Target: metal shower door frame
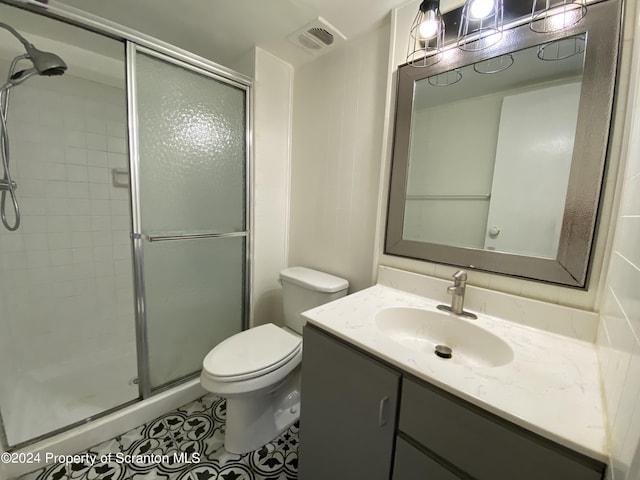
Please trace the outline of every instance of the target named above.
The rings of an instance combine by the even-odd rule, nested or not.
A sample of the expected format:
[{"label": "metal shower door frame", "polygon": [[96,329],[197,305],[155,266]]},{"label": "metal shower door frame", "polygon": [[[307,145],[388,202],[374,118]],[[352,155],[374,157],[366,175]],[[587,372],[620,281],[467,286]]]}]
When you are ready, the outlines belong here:
[{"label": "metal shower door frame", "polygon": [[[127,124],[130,168],[133,164],[132,159],[138,152],[137,130],[132,128],[132,124],[137,125],[137,112],[134,118],[130,115],[132,105],[131,95],[135,82],[135,66],[132,62],[136,50],[152,55],[245,90],[246,126],[246,148],[245,183],[246,189],[245,231],[239,233],[245,237],[244,278],[244,307],[243,330],[249,327],[251,299],[251,226],[253,225],[251,203],[252,198],[253,146],[253,79],[207,59],[145,34],[73,7],[51,0],[44,2],[36,0],[0,0],[4,4],[57,20],[122,42],[125,47],[126,87],[128,117]],[[132,227],[137,224],[138,229],[131,233],[132,238],[136,327],[136,344],[138,359],[139,398],[107,410],[93,416],[20,444],[9,447],[2,417],[0,412],[0,446],[2,450],[22,448],[52,436],[85,424],[88,420],[96,419],[130,406],[141,400],[169,389],[195,376],[186,377],[151,392],[149,377],[148,348],[145,335],[141,334],[146,327],[146,316],[144,308],[144,279],[142,275],[143,260],[141,244],[144,237],[134,238],[139,231],[140,213],[138,176],[137,163],[134,170],[130,170]]]},{"label": "metal shower door frame", "polygon": [[[251,180],[252,98],[250,85],[222,76],[217,72],[184,61],[130,41],[126,41],[126,79],[129,145],[130,185],[132,220],[132,239],[135,299],[136,303],[136,334],[139,397],[144,399],[171,388],[179,383],[197,376],[199,372],[176,380],[152,391],[150,377],[149,347],[147,334],[148,330],[144,268],[144,242],[177,240],[187,238],[212,238],[245,237],[244,283],[243,329],[248,328],[250,301],[250,268]],[[243,90],[245,94],[245,117],[246,125],[245,148],[245,230],[241,232],[225,233],[197,234],[181,236],[151,237],[145,235],[142,230],[140,191],[140,168],[139,129],[137,99],[136,57],[138,52]]]}]

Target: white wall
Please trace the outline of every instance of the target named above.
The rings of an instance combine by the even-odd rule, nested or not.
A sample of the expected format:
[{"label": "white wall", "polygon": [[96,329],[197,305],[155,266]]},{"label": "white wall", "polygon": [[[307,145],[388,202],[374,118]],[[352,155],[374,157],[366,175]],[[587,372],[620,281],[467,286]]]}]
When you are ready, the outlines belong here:
[{"label": "white wall", "polygon": [[627,132],[626,169],[620,176],[618,187],[621,196],[610,264],[603,292],[603,305],[599,315],[601,319],[597,342],[609,430],[609,440],[611,460],[607,478],[618,480],[637,480],[640,476],[640,38],[636,37],[640,29],[640,23],[637,19],[638,12],[629,11],[627,16],[630,26],[625,33],[623,46],[628,52],[633,45],[633,63],[631,71],[631,92],[628,110],[629,127]]},{"label": "white wall", "polygon": [[254,155],[253,250],[252,262],[253,270],[253,324],[257,325],[271,322],[280,324],[282,319],[281,288],[277,281],[279,271],[287,265],[289,217],[290,152],[293,75],[293,67],[262,49],[255,48],[254,121]]},{"label": "white wall", "polygon": [[349,41],[343,46],[296,70],[294,86],[291,211],[289,264],[312,267],[346,278],[350,283],[350,290],[354,291],[371,286],[375,255],[376,215],[384,119],[384,104],[387,70],[389,27],[387,22],[382,26]]}]

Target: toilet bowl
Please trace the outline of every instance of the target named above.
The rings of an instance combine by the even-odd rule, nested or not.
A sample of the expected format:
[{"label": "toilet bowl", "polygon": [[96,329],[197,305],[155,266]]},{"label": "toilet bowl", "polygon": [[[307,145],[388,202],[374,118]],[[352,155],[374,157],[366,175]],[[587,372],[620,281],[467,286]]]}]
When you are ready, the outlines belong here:
[{"label": "toilet bowl", "polygon": [[302,356],[302,338],[273,324],[266,324],[242,332],[227,339],[211,351],[205,358],[201,375],[201,385],[207,390],[227,399],[227,419],[225,435],[225,449],[232,453],[245,453],[256,449],[269,442],[297,419],[299,407],[299,388],[289,376],[300,364]]},{"label": "toilet bowl", "polygon": [[203,388],[227,400],[225,448],[230,453],[243,454],[257,449],[275,438],[299,418],[300,396],[300,367],[302,356],[302,327],[304,323],[300,313],[314,307],[346,295],[348,285],[347,281],[331,275],[302,267],[291,267],[280,272],[280,280],[283,287],[283,297],[286,328],[271,323],[248,329],[225,340],[211,350],[204,360],[200,379]]}]

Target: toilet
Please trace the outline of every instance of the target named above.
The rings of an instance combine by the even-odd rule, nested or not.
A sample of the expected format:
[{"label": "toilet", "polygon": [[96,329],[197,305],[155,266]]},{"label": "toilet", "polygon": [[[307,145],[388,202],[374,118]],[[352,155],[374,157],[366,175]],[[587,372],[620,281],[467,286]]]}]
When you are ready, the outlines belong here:
[{"label": "toilet", "polygon": [[204,359],[200,380],[205,390],[227,399],[225,448],[229,453],[243,454],[257,449],[271,441],[299,418],[300,400],[300,365],[302,357],[302,328],[305,322],[301,315],[304,311],[345,296],[348,288],[348,281],[322,272],[302,267],[291,267],[281,271],[279,277],[282,288],[284,319],[284,328],[271,323],[251,328],[230,337],[212,349]]}]

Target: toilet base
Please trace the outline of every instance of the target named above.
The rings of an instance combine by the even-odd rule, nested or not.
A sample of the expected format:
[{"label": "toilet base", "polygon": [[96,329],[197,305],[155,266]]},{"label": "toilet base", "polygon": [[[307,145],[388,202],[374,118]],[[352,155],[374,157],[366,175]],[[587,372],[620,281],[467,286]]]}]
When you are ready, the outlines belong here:
[{"label": "toilet base", "polygon": [[275,438],[299,418],[300,410],[300,370],[299,365],[276,389],[259,394],[232,396],[227,398],[226,430],[224,443],[226,451],[236,454],[244,454],[260,448]]}]

